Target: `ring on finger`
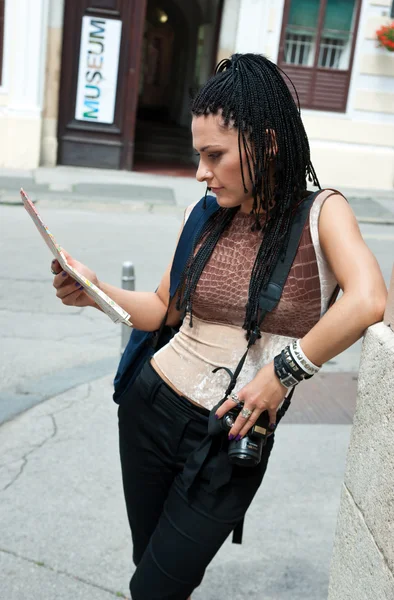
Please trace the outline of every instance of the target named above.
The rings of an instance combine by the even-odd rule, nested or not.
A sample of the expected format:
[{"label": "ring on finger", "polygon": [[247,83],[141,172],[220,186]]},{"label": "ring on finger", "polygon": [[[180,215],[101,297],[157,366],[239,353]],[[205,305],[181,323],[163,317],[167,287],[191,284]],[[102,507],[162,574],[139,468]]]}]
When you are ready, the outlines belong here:
[{"label": "ring on finger", "polygon": [[247,409],[249,408],[244,407],[241,412],[241,416],[246,419],[248,419],[251,415],[253,411],[254,410]]},{"label": "ring on finger", "polygon": [[231,400],[236,404],[242,403],[242,399],[241,401],[236,393],[232,393],[230,397]]}]

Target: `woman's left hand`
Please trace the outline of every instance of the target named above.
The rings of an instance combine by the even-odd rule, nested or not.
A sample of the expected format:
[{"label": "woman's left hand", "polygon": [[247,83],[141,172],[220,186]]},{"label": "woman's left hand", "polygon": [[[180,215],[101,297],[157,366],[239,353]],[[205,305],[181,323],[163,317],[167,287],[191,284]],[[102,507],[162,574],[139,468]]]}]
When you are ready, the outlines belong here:
[{"label": "woman's left hand", "polygon": [[[254,412],[247,418],[243,417],[240,412],[233,426],[229,432],[228,436],[230,440],[236,438],[241,439],[255,423],[263,411],[267,410],[270,418],[269,422],[271,431],[275,430],[276,418],[276,413],[288,390],[282,385],[275,374],[273,361],[262,368],[251,382],[242,388],[237,394],[239,400],[244,403],[244,407]],[[216,413],[217,418],[222,418],[230,409],[234,408],[234,401],[230,398],[219,407]]]}]

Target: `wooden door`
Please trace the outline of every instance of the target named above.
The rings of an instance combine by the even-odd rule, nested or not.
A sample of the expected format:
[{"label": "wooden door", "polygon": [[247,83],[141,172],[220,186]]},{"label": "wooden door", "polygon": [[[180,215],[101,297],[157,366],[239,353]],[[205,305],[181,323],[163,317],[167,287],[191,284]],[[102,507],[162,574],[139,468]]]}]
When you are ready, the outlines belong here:
[{"label": "wooden door", "polygon": [[147,0],[65,0],[65,5],[61,79],[59,105],[58,146],[58,164],[131,170],[133,165],[135,120],[138,100],[138,88],[142,40]]}]

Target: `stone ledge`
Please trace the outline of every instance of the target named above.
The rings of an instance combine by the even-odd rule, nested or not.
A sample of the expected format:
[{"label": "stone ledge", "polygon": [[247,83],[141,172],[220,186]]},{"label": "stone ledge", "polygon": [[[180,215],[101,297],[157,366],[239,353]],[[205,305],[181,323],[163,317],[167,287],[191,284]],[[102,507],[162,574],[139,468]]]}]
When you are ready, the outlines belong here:
[{"label": "stone ledge", "polygon": [[394,407],[393,399],[394,381],[394,333],[381,322],[369,328],[364,341],[360,366],[359,381],[356,410],[347,460],[345,483],[364,518],[367,526],[386,559],[390,569],[394,572],[394,547],[392,542],[394,535]]},{"label": "stone ledge", "polygon": [[328,600],[391,600],[394,596],[394,577],[365,523],[363,517],[345,486],[343,486],[337,529],[337,535],[335,539],[328,596]]}]

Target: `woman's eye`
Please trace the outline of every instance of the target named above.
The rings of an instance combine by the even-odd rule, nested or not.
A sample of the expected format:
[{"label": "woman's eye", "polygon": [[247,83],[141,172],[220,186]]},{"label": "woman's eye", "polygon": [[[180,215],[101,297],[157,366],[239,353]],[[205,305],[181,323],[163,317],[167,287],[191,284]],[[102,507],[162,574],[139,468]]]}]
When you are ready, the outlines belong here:
[{"label": "woman's eye", "polygon": [[[208,159],[213,160],[217,159],[221,157],[222,153],[218,152],[220,153],[211,153],[207,155]],[[196,152],[193,154],[198,157],[202,156],[201,155],[200,153]]]}]

